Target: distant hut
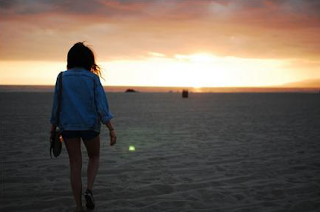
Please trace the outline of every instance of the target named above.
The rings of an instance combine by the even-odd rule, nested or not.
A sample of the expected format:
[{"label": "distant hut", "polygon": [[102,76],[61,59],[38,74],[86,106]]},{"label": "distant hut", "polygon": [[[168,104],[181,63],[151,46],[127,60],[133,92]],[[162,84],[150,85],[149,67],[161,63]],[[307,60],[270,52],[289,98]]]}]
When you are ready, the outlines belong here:
[{"label": "distant hut", "polygon": [[133,93],[138,92],[136,90],[132,89],[128,89],[124,92],[129,93]]},{"label": "distant hut", "polygon": [[182,98],[188,98],[188,90],[183,90],[182,93]]}]

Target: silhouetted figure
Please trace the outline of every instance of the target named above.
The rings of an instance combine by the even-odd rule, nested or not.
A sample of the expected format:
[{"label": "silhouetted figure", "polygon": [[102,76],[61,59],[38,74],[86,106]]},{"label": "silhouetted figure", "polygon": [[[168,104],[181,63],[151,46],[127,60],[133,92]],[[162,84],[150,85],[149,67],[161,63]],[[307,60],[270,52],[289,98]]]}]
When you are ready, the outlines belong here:
[{"label": "silhouetted figure", "polygon": [[182,93],[182,97],[184,98],[188,98],[188,90],[183,90]]},{"label": "silhouetted figure", "polygon": [[[86,148],[89,159],[87,171],[87,188],[84,194],[87,208],[91,209],[95,208],[92,190],[93,184],[99,167],[100,145],[100,130],[102,122],[109,130],[110,140],[110,146],[116,144],[116,136],[115,131],[110,121],[113,116],[110,112],[106,95],[100,81],[100,68],[96,65],[94,55],[91,49],[80,42],[74,45],[69,51],[67,57],[67,70],[61,73],[62,85],[60,118],[58,124],[59,129],[61,130],[63,139],[69,156],[70,168],[70,180],[74,198],[77,207],[76,211],[83,211],[82,204],[82,186],[81,171],[82,167],[81,144],[81,138]],[[58,83],[56,83],[51,120],[52,127],[51,136],[57,124],[56,116],[59,88]],[[60,82],[58,76],[57,82]]]}]

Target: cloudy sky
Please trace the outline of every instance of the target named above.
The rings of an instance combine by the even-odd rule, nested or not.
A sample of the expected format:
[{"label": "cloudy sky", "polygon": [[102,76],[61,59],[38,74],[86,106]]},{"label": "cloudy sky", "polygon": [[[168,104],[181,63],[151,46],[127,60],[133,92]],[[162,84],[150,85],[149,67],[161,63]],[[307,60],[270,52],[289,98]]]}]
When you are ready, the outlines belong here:
[{"label": "cloudy sky", "polygon": [[320,1],[314,0],[89,0],[0,0],[0,84],[54,84],[57,74],[66,68],[66,53],[75,42],[84,41],[91,46],[97,57],[97,61],[104,71],[103,85],[177,86],[205,87],[216,86],[262,86],[277,85],[294,81],[320,78]]}]

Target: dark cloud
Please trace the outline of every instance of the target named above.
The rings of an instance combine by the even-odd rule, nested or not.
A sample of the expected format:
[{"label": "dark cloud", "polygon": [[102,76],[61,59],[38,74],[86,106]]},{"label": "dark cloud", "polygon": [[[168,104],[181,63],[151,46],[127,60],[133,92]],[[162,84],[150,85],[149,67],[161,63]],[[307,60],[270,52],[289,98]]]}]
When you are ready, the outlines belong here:
[{"label": "dark cloud", "polygon": [[68,1],[63,1],[58,4],[56,4],[57,6],[55,9],[55,11],[63,13],[79,14],[84,15],[88,14],[89,15],[96,14],[100,14],[106,11],[105,5],[100,2],[95,0],[87,1],[74,1],[70,0]]},{"label": "dark cloud", "polygon": [[[35,15],[53,13],[61,15],[86,15],[98,17],[111,18],[111,17],[122,18],[128,17],[143,18],[188,19],[210,16],[227,18],[234,17],[240,21],[249,18],[268,22],[268,19],[273,20],[273,17],[300,17],[303,22],[306,17],[320,19],[320,1],[314,0],[223,0],[140,0],[75,0],[28,0],[26,4],[26,0],[2,0],[0,9],[3,14],[1,15],[3,19],[15,18],[15,16],[22,16]],[[290,22],[290,18],[288,18],[287,22]]]},{"label": "dark cloud", "polygon": [[0,9],[9,9],[13,7],[17,4],[17,1],[15,0],[1,0],[0,3]]}]

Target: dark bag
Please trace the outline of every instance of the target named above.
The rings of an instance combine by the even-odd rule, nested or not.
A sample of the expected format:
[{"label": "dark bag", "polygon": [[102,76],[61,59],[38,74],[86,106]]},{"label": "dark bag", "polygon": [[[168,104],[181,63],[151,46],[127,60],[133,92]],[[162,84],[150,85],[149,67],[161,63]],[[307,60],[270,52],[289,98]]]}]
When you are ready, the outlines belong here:
[{"label": "dark bag", "polygon": [[52,138],[50,146],[50,155],[52,159],[52,152],[54,156],[57,157],[60,155],[62,148],[62,140],[61,133],[58,127],[57,127],[55,131],[53,132],[52,133]]},{"label": "dark bag", "polygon": [[59,125],[60,117],[61,104],[62,88],[62,71],[59,75],[58,80],[59,91],[58,96],[58,106],[56,114],[56,127],[52,133],[51,131],[50,144],[50,156],[52,159],[52,152],[54,156],[57,157],[60,155],[62,148],[62,139],[61,132],[58,126]]}]

